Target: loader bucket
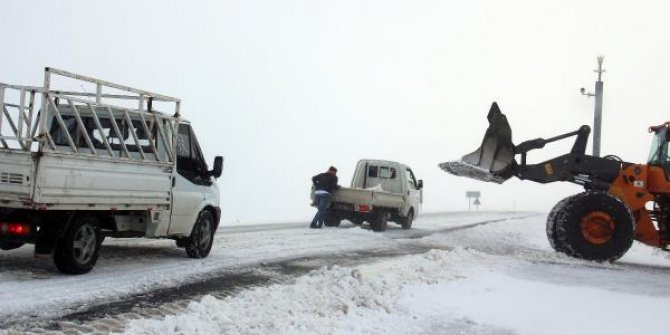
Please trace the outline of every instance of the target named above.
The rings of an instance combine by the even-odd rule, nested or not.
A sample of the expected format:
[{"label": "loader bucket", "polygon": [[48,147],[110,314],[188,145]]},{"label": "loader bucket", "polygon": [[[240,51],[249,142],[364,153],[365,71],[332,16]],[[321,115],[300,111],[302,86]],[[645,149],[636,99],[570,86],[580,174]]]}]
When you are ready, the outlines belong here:
[{"label": "loader bucket", "polygon": [[464,156],[458,161],[453,161],[442,163],[438,166],[444,170],[455,175],[467,177],[478,180],[489,182],[502,183],[513,176],[516,163],[514,158],[515,154],[515,147],[511,139],[511,130],[505,115],[502,114],[496,102],[494,102],[489,111],[487,118],[489,122],[489,126],[486,132],[480,148],[473,152]]}]

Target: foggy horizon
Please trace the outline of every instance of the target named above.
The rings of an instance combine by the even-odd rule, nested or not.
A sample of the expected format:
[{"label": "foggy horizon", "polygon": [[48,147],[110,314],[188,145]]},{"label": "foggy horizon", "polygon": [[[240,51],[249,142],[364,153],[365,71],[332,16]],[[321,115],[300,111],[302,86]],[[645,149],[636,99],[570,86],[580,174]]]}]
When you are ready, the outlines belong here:
[{"label": "foggy horizon", "polygon": [[[225,156],[224,172],[220,179],[222,222],[309,222],[316,211],[309,204],[310,177],[336,165],[341,186],[347,186],[360,158],[386,159],[407,164],[424,183],[424,212],[463,211],[469,209],[465,191],[482,191],[480,210],[548,211],[561,198],[583,191],[580,186],[566,183],[541,184],[513,179],[499,185],[448,175],[437,164],[458,158],[478,148],[488,124],[485,118],[491,103],[496,100],[512,127],[514,144],[533,138],[559,135],[593,123],[593,100],[579,94],[580,86],[593,91],[597,55],[605,55],[602,155],[615,154],[629,162],[646,162],[651,138],[646,128],[670,120],[665,99],[670,69],[662,63],[670,48],[664,41],[670,25],[665,17],[670,5],[662,1],[573,1],[557,2],[519,1],[476,1],[455,3],[438,1],[206,1],[195,3],[171,1],[62,2],[9,0],[2,3],[0,26],[6,35],[0,59],[0,83],[41,86],[46,65],[182,99],[182,115],[192,124],[210,168],[215,155]],[[571,138],[529,153],[529,164],[568,152],[575,139]]]}]

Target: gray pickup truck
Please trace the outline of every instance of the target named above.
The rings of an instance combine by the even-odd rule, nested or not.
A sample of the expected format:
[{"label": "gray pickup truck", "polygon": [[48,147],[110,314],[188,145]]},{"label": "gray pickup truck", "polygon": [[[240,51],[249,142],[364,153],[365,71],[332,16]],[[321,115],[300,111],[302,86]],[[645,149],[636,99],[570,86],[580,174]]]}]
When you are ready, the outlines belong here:
[{"label": "gray pickup truck", "polygon": [[403,229],[410,229],[413,221],[419,214],[421,209],[423,181],[416,179],[414,174],[408,166],[397,162],[378,160],[359,160],[350,187],[343,187],[334,192],[331,204],[324,223],[328,226],[339,226],[341,220],[345,219],[357,224],[361,224],[365,221],[369,222],[373,231],[385,231],[388,221],[392,221],[401,225]]}]

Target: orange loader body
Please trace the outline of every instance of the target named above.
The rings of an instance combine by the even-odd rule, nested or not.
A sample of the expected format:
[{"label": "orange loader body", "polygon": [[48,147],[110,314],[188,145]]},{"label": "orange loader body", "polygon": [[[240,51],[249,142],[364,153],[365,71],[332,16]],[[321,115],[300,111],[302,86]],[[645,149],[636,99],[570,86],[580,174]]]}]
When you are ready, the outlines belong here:
[{"label": "orange loader body", "polygon": [[631,211],[635,220],[636,225],[635,232],[635,239],[640,242],[654,247],[665,248],[669,244],[668,240],[662,238],[646,208],[647,204],[655,199],[656,195],[670,194],[670,184],[662,167],[643,165],[632,165],[622,170],[619,176],[612,184],[609,193],[616,197],[626,204]]},{"label": "orange loader body", "polygon": [[[440,164],[441,169],[452,174],[487,182],[502,183],[513,177],[540,183],[569,182],[583,186],[584,192],[567,197],[556,204],[547,217],[546,231],[549,242],[555,250],[577,258],[599,261],[613,261],[623,256],[635,240],[647,245],[667,250],[670,243],[670,122],[649,128],[654,137],[648,162],[644,164],[626,162],[614,154],[602,157],[585,154],[590,128],[584,125],[575,131],[548,138],[536,138],[515,145],[512,141],[512,132],[506,117],[500,110],[497,104],[493,103],[488,115],[489,126],[479,148],[461,159]],[[527,156],[530,151],[543,148],[546,144],[558,141],[569,137],[577,137],[570,152],[539,163],[527,163]]]}]

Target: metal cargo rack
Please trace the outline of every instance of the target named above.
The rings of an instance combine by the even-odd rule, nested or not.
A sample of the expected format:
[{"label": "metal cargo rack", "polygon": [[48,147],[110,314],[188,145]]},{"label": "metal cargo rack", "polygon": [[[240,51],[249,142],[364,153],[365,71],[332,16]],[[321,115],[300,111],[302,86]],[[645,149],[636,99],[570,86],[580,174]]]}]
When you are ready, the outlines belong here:
[{"label": "metal cargo rack", "polygon": [[[105,159],[172,164],[175,158],[175,148],[176,120],[180,115],[180,99],[130,87],[65,71],[47,67],[45,68],[44,87],[10,85],[0,83],[0,150],[18,150],[29,152],[55,153],[69,155],[83,155]],[[66,78],[81,87],[83,91],[57,90],[52,87],[55,77]],[[172,115],[160,112],[153,108],[154,102],[160,102],[174,109]],[[84,91],[84,85],[94,85],[95,93]],[[35,111],[37,96],[41,97],[41,111]],[[121,93],[105,93],[111,89]]]}]

